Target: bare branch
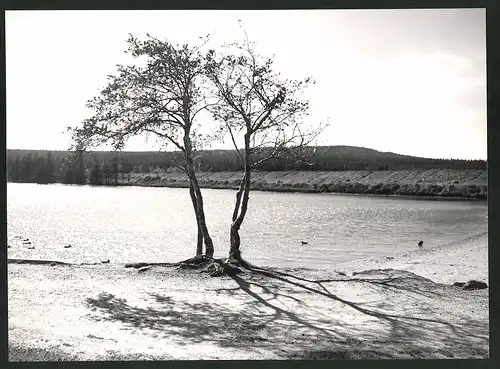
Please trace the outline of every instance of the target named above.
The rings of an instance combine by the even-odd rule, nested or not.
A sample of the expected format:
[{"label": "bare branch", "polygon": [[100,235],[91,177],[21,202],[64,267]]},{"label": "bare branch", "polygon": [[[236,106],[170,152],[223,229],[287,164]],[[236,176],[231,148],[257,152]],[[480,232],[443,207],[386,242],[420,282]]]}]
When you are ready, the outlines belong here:
[{"label": "bare branch", "polygon": [[149,132],[155,134],[160,137],[165,139],[172,143],[173,145],[183,152],[185,151],[184,147],[180,145],[177,141],[170,136],[153,130],[148,128],[144,128],[144,131]]},{"label": "bare branch", "polygon": [[182,171],[184,174],[188,175],[188,172],[184,166],[177,164],[174,163],[171,165],[178,169]]},{"label": "bare branch", "polygon": [[235,153],[236,153],[238,158],[240,159],[241,163],[244,163],[244,158],[236,142],[236,141],[233,130],[229,124],[226,124],[226,126],[230,135],[231,139],[235,149]]}]

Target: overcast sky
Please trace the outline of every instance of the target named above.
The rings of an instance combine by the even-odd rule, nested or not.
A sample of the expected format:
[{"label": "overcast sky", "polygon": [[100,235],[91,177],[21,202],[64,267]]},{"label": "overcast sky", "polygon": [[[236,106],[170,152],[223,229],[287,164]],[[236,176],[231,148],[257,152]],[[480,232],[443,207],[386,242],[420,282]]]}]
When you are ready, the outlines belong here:
[{"label": "overcast sky", "polygon": [[[310,123],[329,120],[330,126],[319,139],[321,144],[358,146],[424,157],[445,158],[486,159],[487,146],[486,119],[486,68],[485,13],[484,9],[462,9],[458,10],[347,10],[195,11],[6,11],[7,140],[7,148],[66,150],[69,146],[69,136],[62,134],[66,126],[79,124],[88,114],[84,105],[106,84],[106,75],[114,73],[117,64],[126,62],[126,40],[129,33],[142,37],[147,33],[160,38],[165,37],[174,43],[194,43],[202,35],[211,34],[214,45],[244,37],[237,21],[241,20],[251,40],[257,42],[257,51],[266,56],[275,55],[275,67],[284,76],[292,79],[313,76],[317,82],[307,95],[311,101]],[[152,145],[139,138],[127,144],[126,150],[154,150]]]}]

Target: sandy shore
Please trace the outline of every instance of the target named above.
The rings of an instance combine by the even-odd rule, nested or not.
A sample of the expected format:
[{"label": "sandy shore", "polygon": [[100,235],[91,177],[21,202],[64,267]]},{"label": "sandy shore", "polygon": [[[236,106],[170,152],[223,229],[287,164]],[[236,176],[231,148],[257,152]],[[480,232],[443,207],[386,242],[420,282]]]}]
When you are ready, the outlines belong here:
[{"label": "sandy shore", "polygon": [[8,264],[9,328],[9,361],[62,360],[281,359],[306,358],[356,359],[393,358],[487,358],[489,354],[488,290],[466,291],[450,285],[453,281],[466,281],[470,279],[488,280],[487,257],[487,234],[475,235],[465,242],[429,250],[425,249],[398,255],[387,255],[380,259],[360,260],[339,265],[337,274],[323,275],[307,270],[284,270],[265,273],[247,272],[239,277],[213,278],[195,271],[182,271],[169,267],[156,266],[143,272],[116,264],[88,265]]},{"label": "sandy shore", "polygon": [[410,252],[404,252],[387,255],[381,258],[365,259],[344,263],[338,266],[338,270],[342,270],[346,273],[372,269],[393,269],[409,271],[438,283],[451,284],[457,281],[468,280],[473,279],[488,282],[488,253],[487,249],[488,241],[488,237],[487,233],[480,233],[471,236],[466,240],[456,244],[446,245],[429,249],[424,246],[420,249]]}]

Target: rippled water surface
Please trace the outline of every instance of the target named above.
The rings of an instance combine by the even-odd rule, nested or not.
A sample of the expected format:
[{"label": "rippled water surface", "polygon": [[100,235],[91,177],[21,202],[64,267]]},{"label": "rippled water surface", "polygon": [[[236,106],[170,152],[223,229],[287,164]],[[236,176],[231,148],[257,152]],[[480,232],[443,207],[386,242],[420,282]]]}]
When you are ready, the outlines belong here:
[{"label": "rippled water surface", "polygon": [[[241,232],[244,256],[250,260],[261,265],[328,268],[339,262],[400,251],[416,249],[418,240],[424,240],[424,248],[457,242],[487,231],[487,206],[485,202],[463,201],[421,200],[393,197],[376,197],[323,194],[307,194],[252,192],[250,196],[250,207]],[[187,189],[135,187],[103,187],[21,184],[8,183],[7,189],[9,257],[58,260],[74,262],[95,262],[105,258],[115,262],[150,261],[177,261],[194,255],[196,238],[196,225]],[[228,247],[229,227],[235,192],[230,190],[204,190],[204,194],[208,225],[216,247],[216,257],[225,255]],[[14,237],[29,238],[36,249],[30,250]],[[307,241],[308,245],[302,245],[301,241]],[[64,249],[68,243],[72,248]]]}]

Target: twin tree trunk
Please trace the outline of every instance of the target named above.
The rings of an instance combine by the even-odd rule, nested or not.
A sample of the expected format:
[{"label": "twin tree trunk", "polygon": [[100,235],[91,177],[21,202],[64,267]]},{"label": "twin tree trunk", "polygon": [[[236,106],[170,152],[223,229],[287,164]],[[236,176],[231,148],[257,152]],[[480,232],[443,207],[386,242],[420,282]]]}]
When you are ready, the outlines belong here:
[{"label": "twin tree trunk", "polygon": [[[248,207],[250,184],[250,160],[249,156],[250,150],[250,136],[248,133],[245,137],[244,172],[244,176],[241,181],[240,186],[237,192],[235,206],[233,211],[232,222],[230,229],[230,243],[229,258],[237,261],[242,262],[240,246],[241,242],[239,231],[244,220]],[[213,242],[209,234],[205,219],[203,200],[200,188],[194,170],[193,162],[190,156],[190,152],[186,152],[186,169],[190,181],[189,186],[189,191],[196,217],[197,223],[197,240],[196,255],[200,257],[203,253],[203,240],[205,243],[205,255],[212,258],[214,253],[214,249]]]},{"label": "twin tree trunk", "polygon": [[[236,202],[233,214],[230,232],[230,244],[229,257],[238,261],[242,261],[240,248],[241,244],[239,233],[240,228],[244,219],[248,205],[250,185],[250,171],[245,171],[245,173],[236,196]],[[213,242],[206,226],[203,206],[203,202],[196,177],[190,178],[189,191],[197,221],[197,237],[196,256],[203,256],[203,239],[205,242],[205,255],[213,258],[214,250]],[[238,217],[238,212],[241,205],[241,212]]]}]

